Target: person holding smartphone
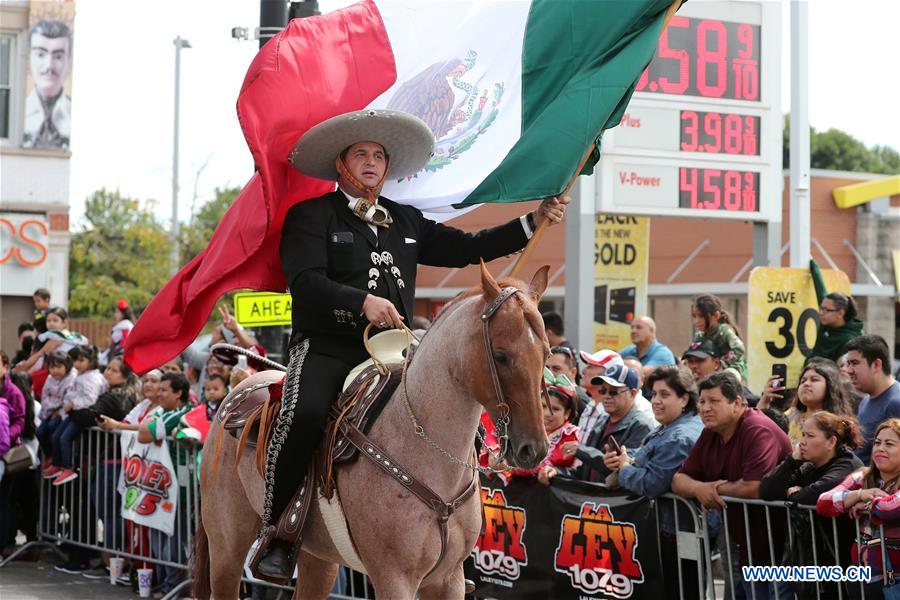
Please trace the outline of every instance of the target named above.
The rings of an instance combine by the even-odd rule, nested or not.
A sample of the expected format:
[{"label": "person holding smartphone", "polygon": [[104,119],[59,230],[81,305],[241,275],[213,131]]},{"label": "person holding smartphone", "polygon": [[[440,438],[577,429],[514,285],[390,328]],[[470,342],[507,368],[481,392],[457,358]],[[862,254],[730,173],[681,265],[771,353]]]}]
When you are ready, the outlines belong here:
[{"label": "person holding smartphone", "polygon": [[[803,438],[803,422],[807,416],[819,411],[825,411],[841,416],[853,416],[850,400],[850,389],[842,380],[839,368],[829,359],[816,358],[809,361],[802,371],[790,408],[784,412],[789,424],[788,435],[794,445],[798,444]],[[788,391],[785,386],[785,377],[783,373],[776,373],[773,367],[773,374],[768,381],[760,405],[766,400],[764,408],[786,395]]]},{"label": "person holding smartphone", "polygon": [[657,424],[652,417],[640,411],[634,401],[639,392],[639,378],[634,370],[620,363],[606,368],[605,374],[593,377],[591,384],[596,386],[597,394],[605,411],[587,437],[584,442],[576,447],[566,447],[565,451],[572,452],[576,458],[582,461],[582,465],[574,470],[559,469],[559,474],[587,481],[603,483],[611,471],[604,461],[607,452],[616,451],[622,446],[636,448]]}]

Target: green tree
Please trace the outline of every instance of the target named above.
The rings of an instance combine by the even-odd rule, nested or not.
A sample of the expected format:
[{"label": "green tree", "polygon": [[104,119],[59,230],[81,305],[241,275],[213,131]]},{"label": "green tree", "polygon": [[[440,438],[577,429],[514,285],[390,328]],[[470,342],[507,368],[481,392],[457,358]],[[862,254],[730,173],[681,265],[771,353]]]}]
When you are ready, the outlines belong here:
[{"label": "green tree", "polygon": [[168,279],[170,274],[170,237],[153,216],[151,201],[142,207],[138,200],[124,196],[118,191],[109,191],[104,188],[91,195],[86,202],[85,213],[86,226],[73,235],[70,256],[70,291],[69,306],[74,317],[107,318],[112,316],[117,298],[126,298],[132,306],[138,309],[143,308]]},{"label": "green tree", "polygon": [[[810,162],[812,168],[848,171],[891,174],[900,174],[900,153],[887,146],[875,146],[868,148],[861,142],[848,133],[833,128],[823,132],[818,132],[810,126]],[[785,115],[783,137],[783,166],[789,168],[790,140],[790,127],[789,116]]]},{"label": "green tree", "polygon": [[180,251],[181,263],[185,264],[191,260],[208,245],[210,239],[215,229],[242,189],[238,187],[230,188],[216,188],[212,199],[203,204],[195,216],[193,215],[190,223],[180,228]]}]

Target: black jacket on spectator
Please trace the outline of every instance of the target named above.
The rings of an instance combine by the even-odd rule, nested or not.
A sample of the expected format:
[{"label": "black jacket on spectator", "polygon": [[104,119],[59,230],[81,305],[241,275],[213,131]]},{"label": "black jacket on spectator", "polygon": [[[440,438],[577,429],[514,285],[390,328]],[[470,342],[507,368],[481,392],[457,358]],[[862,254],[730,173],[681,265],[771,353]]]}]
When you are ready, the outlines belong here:
[{"label": "black jacket on spectator", "polygon": [[[798,460],[789,456],[761,480],[759,491],[761,500],[789,500],[802,505],[815,505],[821,494],[836,487],[849,474],[863,465],[857,456],[842,446],[835,457],[823,466],[816,468],[812,463]],[[797,485],[803,489],[788,497],[786,490]]]},{"label": "black jacket on spectator", "polygon": [[[801,461],[789,456],[761,480],[759,491],[761,500],[789,500],[801,505],[814,506],[822,493],[834,488],[852,472],[863,466],[859,458],[850,450],[842,446],[832,460],[817,469],[811,462]],[[835,565],[836,549],[839,564],[845,567],[850,564],[850,551],[855,535],[853,523],[845,514],[834,519],[820,516],[809,510],[796,509],[791,512],[791,525],[793,536],[793,549],[786,545],[782,564],[798,566],[807,565]],[[798,598],[805,599],[817,598],[815,583],[794,583],[793,585]],[[819,592],[819,598],[838,598],[837,583],[822,583]],[[788,496],[786,489],[799,485],[800,490]],[[844,598],[849,597],[846,583],[843,590]],[[835,550],[835,539],[834,524],[837,530],[837,547]],[[815,525],[815,546],[812,532]]]},{"label": "black jacket on spectator", "polygon": [[[106,416],[119,421],[123,420],[136,403],[136,394],[134,389],[126,384],[119,386],[112,387],[99,396],[95,404],[87,408],[73,411],[69,415],[77,423],[86,429],[95,426],[100,415]],[[104,456],[109,459],[117,459],[120,455],[120,449],[117,435],[115,441],[109,443],[109,447],[104,449],[104,443],[95,451],[95,455]]]}]

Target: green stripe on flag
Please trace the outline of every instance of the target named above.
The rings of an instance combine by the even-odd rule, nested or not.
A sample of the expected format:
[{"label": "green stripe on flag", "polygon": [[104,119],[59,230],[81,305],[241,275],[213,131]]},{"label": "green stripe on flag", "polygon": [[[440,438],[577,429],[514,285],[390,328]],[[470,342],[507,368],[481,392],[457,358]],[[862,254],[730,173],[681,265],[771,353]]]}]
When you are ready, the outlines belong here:
[{"label": "green stripe on flag", "polygon": [[515,202],[556,195],[564,189],[584,154],[602,131],[618,123],[631,97],[638,79],[654,55],[665,13],[673,0],[578,0],[567,2],[556,0],[535,0],[529,13],[523,46],[522,85],[522,135],[500,165],[477,187],[461,205],[496,202]]}]

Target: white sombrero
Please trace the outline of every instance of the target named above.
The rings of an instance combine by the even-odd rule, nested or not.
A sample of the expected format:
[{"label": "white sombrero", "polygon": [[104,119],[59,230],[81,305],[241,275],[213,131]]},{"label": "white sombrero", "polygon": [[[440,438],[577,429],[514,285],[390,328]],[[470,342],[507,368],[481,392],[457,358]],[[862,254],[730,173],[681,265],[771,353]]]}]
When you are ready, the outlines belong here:
[{"label": "white sombrero", "polygon": [[344,150],[355,143],[366,142],[375,142],[383,146],[390,159],[389,169],[386,178],[399,179],[409,176],[419,171],[425,166],[432,155],[435,141],[434,136],[427,124],[416,116],[400,111],[371,109],[342,114],[320,123],[309,130],[294,146],[288,159],[295,169],[306,175],[325,180],[338,180],[338,173],[335,167],[335,158]]}]

